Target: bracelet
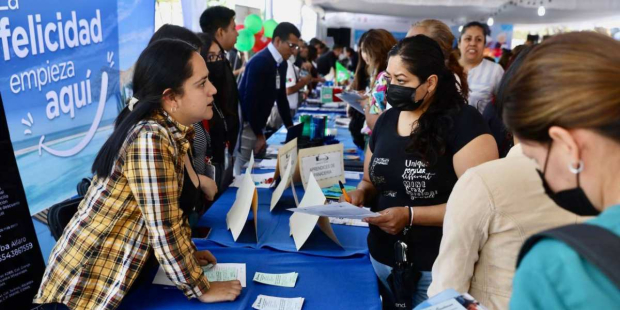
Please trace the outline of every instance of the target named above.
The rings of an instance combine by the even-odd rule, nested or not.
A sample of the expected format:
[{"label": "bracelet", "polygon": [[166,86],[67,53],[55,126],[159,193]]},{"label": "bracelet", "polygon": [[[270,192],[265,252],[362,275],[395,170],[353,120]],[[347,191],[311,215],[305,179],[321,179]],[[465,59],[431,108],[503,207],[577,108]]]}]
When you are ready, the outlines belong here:
[{"label": "bracelet", "polygon": [[410,224],[406,225],[410,227],[413,219],[413,215],[412,211],[413,211],[411,207],[404,207],[408,209],[409,217],[409,223]]}]

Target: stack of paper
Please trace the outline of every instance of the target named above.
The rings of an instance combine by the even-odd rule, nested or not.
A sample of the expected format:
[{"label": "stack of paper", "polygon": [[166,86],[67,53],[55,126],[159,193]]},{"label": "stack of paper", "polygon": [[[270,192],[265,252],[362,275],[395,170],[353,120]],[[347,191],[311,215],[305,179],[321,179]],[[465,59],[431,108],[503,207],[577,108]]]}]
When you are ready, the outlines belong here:
[{"label": "stack of paper", "polygon": [[258,295],[257,299],[252,306],[254,309],[263,310],[301,310],[303,306],[304,298],[300,297],[296,298],[285,298],[275,297],[263,295]]},{"label": "stack of paper", "polygon": [[[270,188],[274,183],[274,174],[275,173],[271,172],[270,173],[256,174],[252,174],[251,177],[254,183],[257,188]],[[231,185],[231,187],[241,187],[243,178],[243,175],[241,175],[236,177]]]},{"label": "stack of paper", "polygon": [[277,164],[277,159],[265,159],[258,163],[258,168],[267,169],[275,169]]},{"label": "stack of paper", "polygon": [[296,281],[297,281],[298,273],[294,272],[283,274],[270,274],[266,273],[256,272],[254,276],[253,281],[269,285],[287,287],[295,287]]},{"label": "stack of paper", "polygon": [[340,202],[327,205],[319,205],[304,207],[294,208],[288,209],[289,211],[319,216],[353,219],[362,219],[372,217],[377,217],[381,215],[378,213],[372,212],[365,208],[358,207],[351,204],[347,202]]},{"label": "stack of paper", "polygon": [[355,219],[335,218],[329,218],[329,222],[332,224],[344,225],[351,226],[365,227],[369,227],[369,224],[359,219]]}]

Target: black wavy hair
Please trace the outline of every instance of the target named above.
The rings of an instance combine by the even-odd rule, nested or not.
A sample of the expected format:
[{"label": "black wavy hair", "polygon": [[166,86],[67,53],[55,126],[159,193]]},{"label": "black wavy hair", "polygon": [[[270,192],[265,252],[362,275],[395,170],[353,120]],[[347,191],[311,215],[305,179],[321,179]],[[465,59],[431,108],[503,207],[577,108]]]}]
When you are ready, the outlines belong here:
[{"label": "black wavy hair", "polygon": [[188,29],[180,26],[168,24],[164,24],[154,33],[150,40],[148,45],[150,45],[154,42],[158,40],[165,39],[176,39],[184,41],[192,45],[196,48],[201,48],[199,47],[203,45],[201,41],[195,33]]},{"label": "black wavy hair", "polygon": [[112,168],[131,129],[139,122],[152,116],[157,111],[162,109],[162,96],[165,90],[170,89],[176,94],[183,95],[183,83],[193,75],[193,69],[190,61],[194,52],[199,51],[196,47],[184,41],[175,39],[160,39],[147,46],[145,50],[141,53],[135,65],[133,80],[133,95],[138,101],[131,112],[126,106],[116,118],[114,131],[104,144],[98,153],[92,167],[92,172],[102,179],[112,174]]},{"label": "black wavy hair", "polygon": [[203,32],[215,36],[216,31],[221,28],[226,29],[233,21],[236,14],[234,10],[228,8],[223,6],[214,6],[206,9],[201,15],[199,21],[200,26]]},{"label": "black wavy hair", "polygon": [[291,34],[298,38],[302,37],[301,36],[300,32],[296,26],[291,23],[287,22],[282,22],[278,24],[274,30],[273,35],[273,40],[275,40],[275,38],[279,38],[283,41],[288,41],[289,37]]},{"label": "black wavy hair", "polygon": [[409,72],[419,78],[421,84],[432,75],[436,75],[438,80],[435,92],[431,98],[426,110],[417,121],[417,125],[410,135],[410,142],[405,149],[408,153],[418,155],[429,165],[434,165],[440,157],[445,154],[447,147],[447,135],[453,127],[454,117],[466,103],[466,100],[458,89],[454,73],[446,66],[443,52],[437,42],[423,34],[402,39],[389,53],[390,57],[400,56],[402,61]]}]

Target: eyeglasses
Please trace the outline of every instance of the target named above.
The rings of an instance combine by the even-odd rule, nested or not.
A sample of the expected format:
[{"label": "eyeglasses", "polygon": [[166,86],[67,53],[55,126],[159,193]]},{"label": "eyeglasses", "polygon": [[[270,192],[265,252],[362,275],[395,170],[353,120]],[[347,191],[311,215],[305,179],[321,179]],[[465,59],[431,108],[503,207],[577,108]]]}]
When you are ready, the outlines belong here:
[{"label": "eyeglasses", "polygon": [[301,49],[300,48],[300,46],[296,44],[284,41],[288,44],[289,48],[297,50]]},{"label": "eyeglasses", "polygon": [[225,59],[225,54],[221,53],[217,54],[208,54],[207,57],[207,62],[215,62],[220,61]]}]

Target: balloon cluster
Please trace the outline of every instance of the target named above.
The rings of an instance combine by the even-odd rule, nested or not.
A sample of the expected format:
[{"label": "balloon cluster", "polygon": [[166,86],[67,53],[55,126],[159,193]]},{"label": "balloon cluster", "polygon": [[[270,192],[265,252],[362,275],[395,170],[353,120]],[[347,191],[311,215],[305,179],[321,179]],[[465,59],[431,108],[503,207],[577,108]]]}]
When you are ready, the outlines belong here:
[{"label": "balloon cluster", "polygon": [[272,40],[274,30],[278,23],[272,19],[268,20],[263,23],[262,18],[255,14],[250,14],[245,19],[243,25],[237,25],[236,30],[237,28],[239,35],[235,47],[238,51],[246,52],[251,50],[256,53],[265,48]]}]

